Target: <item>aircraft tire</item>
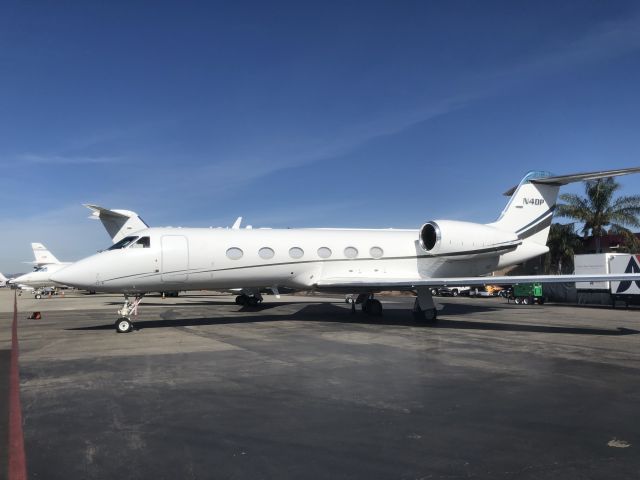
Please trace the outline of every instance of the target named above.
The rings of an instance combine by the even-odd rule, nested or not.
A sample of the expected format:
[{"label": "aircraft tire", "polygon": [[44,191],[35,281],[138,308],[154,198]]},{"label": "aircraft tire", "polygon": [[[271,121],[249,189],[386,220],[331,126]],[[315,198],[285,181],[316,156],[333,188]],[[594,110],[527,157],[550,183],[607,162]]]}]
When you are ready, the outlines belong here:
[{"label": "aircraft tire", "polygon": [[254,297],[242,294],[242,295],[237,296],[235,301],[237,305],[246,306],[256,306],[257,304],[257,299]]},{"label": "aircraft tire", "polygon": [[376,299],[367,299],[363,304],[362,308],[364,313],[373,316],[381,316],[383,309],[382,305],[380,301]]},{"label": "aircraft tire", "polygon": [[257,297],[253,296],[252,296],[248,298],[247,304],[252,307],[256,307],[259,303],[260,301]]},{"label": "aircraft tire", "polygon": [[36,294],[35,297],[35,299],[39,299],[38,300],[42,298],[41,294]]},{"label": "aircraft tire", "polygon": [[125,317],[121,317],[116,321],[115,325],[117,333],[128,333],[133,330],[133,325],[129,318]]},{"label": "aircraft tire", "polygon": [[430,309],[417,311],[413,311],[414,317],[418,322],[428,324],[437,324],[437,310],[434,308]]}]

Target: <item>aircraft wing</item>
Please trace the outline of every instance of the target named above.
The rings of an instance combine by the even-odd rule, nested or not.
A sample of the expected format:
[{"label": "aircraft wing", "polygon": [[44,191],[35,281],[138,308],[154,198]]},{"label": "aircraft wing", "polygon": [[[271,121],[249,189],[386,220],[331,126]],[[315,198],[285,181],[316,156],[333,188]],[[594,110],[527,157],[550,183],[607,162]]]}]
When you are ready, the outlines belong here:
[{"label": "aircraft wing", "polygon": [[331,278],[323,279],[316,283],[317,289],[340,289],[347,290],[351,288],[361,290],[367,289],[382,290],[410,290],[417,287],[464,286],[474,286],[512,284],[525,283],[559,283],[617,281],[640,281],[640,274],[612,274],[590,275],[582,274],[580,275],[541,275],[507,276],[465,277],[453,277],[449,278],[441,277],[412,279],[404,278]]}]

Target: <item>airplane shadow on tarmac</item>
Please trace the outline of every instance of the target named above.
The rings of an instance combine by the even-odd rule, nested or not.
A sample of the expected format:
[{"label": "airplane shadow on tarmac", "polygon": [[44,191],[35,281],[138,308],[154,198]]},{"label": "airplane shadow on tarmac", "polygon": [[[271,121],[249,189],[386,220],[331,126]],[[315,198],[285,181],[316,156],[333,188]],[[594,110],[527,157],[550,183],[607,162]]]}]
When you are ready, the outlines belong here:
[{"label": "airplane shadow on tarmac", "polygon": [[[538,333],[616,336],[638,334],[640,331],[626,328],[601,328],[557,326],[454,319],[448,317],[462,316],[476,312],[489,312],[501,309],[490,306],[454,304],[447,305],[445,310],[439,313],[440,318],[436,324],[428,324],[415,320],[407,307],[397,308],[386,305],[382,316],[378,317],[367,316],[358,310],[354,315],[349,308],[331,303],[312,303],[291,314],[256,314],[276,307],[293,305],[285,302],[279,303],[274,302],[260,305],[256,307],[240,307],[238,313],[246,312],[252,315],[242,316],[223,314],[216,317],[184,318],[145,320],[134,321],[135,330],[143,330],[149,328],[166,328],[284,321],[302,321],[388,326],[420,327],[434,329],[523,332]],[[71,331],[104,330],[114,330],[114,322],[106,324],[66,329]],[[218,305],[228,305],[229,303],[214,302]],[[196,302],[206,305],[212,305],[207,302]],[[171,313],[177,313],[179,307]]]}]

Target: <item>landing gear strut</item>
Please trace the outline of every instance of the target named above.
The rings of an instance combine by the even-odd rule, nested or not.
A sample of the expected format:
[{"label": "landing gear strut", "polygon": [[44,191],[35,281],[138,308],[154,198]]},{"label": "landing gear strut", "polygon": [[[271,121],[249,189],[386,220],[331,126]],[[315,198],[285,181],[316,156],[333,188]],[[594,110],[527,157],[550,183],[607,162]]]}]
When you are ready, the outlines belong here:
[{"label": "landing gear strut", "polygon": [[255,307],[264,300],[261,294],[248,295],[244,293],[236,297],[235,302],[237,305]]},{"label": "landing gear strut", "polygon": [[125,301],[123,307],[117,313],[121,316],[115,323],[115,328],[118,333],[130,333],[133,329],[133,323],[130,318],[130,314],[137,315],[137,309],[142,300],[143,296],[141,295],[136,296],[133,301],[129,301],[129,296],[125,295]]},{"label": "landing gear strut", "polygon": [[412,312],[416,321],[432,324],[437,323],[437,313],[430,289],[425,287],[417,287],[417,295]]},{"label": "landing gear strut", "polygon": [[345,298],[345,302],[351,305],[352,309],[352,313],[355,313],[355,306],[360,303],[362,307],[362,312],[368,315],[375,316],[381,316],[383,308],[381,303],[379,300],[375,299],[373,293],[368,293],[364,294],[360,294],[354,299],[353,295],[349,295]]},{"label": "landing gear strut", "polygon": [[373,297],[373,294],[372,294],[362,302],[362,311],[366,314],[372,316],[381,316],[383,308],[381,302]]}]

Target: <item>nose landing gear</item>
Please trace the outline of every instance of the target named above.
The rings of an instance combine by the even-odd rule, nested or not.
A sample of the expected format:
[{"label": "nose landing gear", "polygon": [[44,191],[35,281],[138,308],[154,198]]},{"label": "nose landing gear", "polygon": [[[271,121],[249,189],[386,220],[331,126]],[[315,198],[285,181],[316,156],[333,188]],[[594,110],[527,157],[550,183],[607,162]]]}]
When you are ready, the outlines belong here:
[{"label": "nose landing gear", "polygon": [[119,333],[127,333],[133,330],[133,324],[129,318],[125,317],[120,317],[115,323],[116,331]]},{"label": "nose landing gear", "polygon": [[138,307],[142,300],[143,295],[139,295],[135,297],[133,301],[129,301],[129,296],[125,295],[125,301],[123,307],[117,313],[121,316],[115,323],[115,328],[118,333],[128,333],[132,331],[134,327],[129,315],[137,315],[137,311]]}]

